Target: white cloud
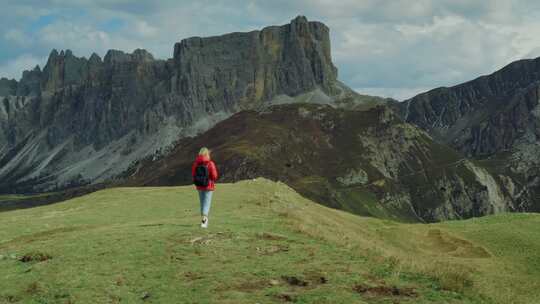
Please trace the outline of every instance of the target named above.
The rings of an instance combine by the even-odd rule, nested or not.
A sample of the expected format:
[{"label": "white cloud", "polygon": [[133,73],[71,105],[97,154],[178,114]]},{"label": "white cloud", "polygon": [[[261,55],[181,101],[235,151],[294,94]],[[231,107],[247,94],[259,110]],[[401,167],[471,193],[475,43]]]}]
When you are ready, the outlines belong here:
[{"label": "white cloud", "polygon": [[4,34],[4,38],[8,41],[12,42],[20,46],[27,47],[31,45],[32,43],[32,39],[24,32],[20,30],[14,29],[10,29]]},{"label": "white cloud", "polygon": [[46,26],[40,30],[38,36],[41,43],[61,49],[68,48],[73,48],[76,50],[84,50],[85,53],[92,48],[100,48],[110,43],[109,35],[103,31],[96,30],[89,26],[82,26],[68,22],[61,21]]},{"label": "white cloud", "polygon": [[366,23],[356,20],[346,20],[337,22],[333,30],[334,59],[340,68],[342,80],[354,87],[409,88],[447,86],[453,85],[476,77],[482,74],[489,73],[513,60],[518,59],[522,53],[516,46],[515,37],[511,31],[495,31],[481,22],[454,15],[447,16],[435,16],[421,24],[407,23]]},{"label": "white cloud", "polygon": [[134,22],[135,27],[134,28],[140,36],[150,38],[154,37],[158,32],[158,29],[150,25],[145,21],[140,21],[138,20]]}]

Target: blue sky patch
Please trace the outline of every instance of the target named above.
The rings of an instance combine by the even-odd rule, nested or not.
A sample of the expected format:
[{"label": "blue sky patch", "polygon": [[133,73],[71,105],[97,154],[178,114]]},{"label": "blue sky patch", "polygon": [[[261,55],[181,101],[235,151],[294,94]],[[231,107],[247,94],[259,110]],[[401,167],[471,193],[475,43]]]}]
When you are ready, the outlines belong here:
[{"label": "blue sky patch", "polygon": [[99,26],[99,30],[100,29],[107,32],[114,32],[118,31],[123,28],[126,24],[122,19],[118,18],[112,18],[114,19],[109,19],[109,20],[103,23]]}]

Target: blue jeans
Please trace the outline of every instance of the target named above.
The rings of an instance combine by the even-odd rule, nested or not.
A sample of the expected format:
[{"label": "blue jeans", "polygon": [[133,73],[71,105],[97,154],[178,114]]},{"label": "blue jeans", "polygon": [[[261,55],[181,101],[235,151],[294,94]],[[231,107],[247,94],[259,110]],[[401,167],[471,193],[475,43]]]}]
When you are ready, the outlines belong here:
[{"label": "blue jeans", "polygon": [[214,191],[210,191],[198,190],[199,194],[200,204],[201,215],[206,216],[208,216],[210,209],[211,205],[212,193]]}]

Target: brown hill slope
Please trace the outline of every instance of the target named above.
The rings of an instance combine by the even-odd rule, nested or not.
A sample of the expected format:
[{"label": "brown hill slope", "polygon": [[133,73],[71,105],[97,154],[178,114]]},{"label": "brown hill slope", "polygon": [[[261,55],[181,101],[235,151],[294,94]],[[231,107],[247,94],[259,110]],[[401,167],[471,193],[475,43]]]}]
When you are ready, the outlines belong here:
[{"label": "brown hill slope", "polygon": [[[291,104],[271,107],[263,111],[243,111],[220,123],[202,135],[180,141],[170,153],[159,159],[153,161],[149,158],[134,165],[125,173],[129,185],[174,185],[191,183],[190,167],[199,147],[208,146],[213,150],[213,156],[222,174],[222,181],[233,181],[260,176],[282,181],[309,198],[325,205],[359,214],[413,221],[435,221],[445,219],[464,218],[517,209],[504,191],[486,170],[463,158],[455,151],[433,141],[427,133],[412,125],[405,123],[386,106],[377,106],[362,110],[337,109],[327,105],[307,104]],[[522,210],[533,208],[521,206]]]}]

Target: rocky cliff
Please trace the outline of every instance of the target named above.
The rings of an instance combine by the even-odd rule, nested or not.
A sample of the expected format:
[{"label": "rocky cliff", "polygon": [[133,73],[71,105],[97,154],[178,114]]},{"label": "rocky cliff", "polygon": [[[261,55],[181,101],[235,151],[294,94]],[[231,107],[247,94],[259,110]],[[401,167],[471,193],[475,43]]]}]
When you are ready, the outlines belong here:
[{"label": "rocky cliff", "polygon": [[438,141],[449,145],[484,164],[519,205],[540,205],[540,104],[539,100],[540,80],[540,58],[517,61],[490,75],[484,76],[460,85],[448,88],[439,88],[419,95],[401,104],[400,109],[406,121],[416,124],[428,132]]},{"label": "rocky cliff", "polygon": [[173,59],[157,60],[145,50],[136,50],[130,54],[115,50],[109,51],[103,59],[94,53],[89,59],[76,57],[71,51],[52,51],[45,67],[24,72],[21,81],[0,79],[0,176],[0,192],[22,192],[48,190],[80,184],[104,181],[121,172],[137,159],[161,151],[180,138],[200,133],[239,110],[262,107],[268,104],[310,99],[315,95],[318,101],[331,102],[357,96],[336,80],[337,71],[331,61],[329,30],[323,23],[307,21],[305,17],[298,17],[286,25],[268,27],[263,30],[204,38],[195,37],[183,40],[175,45]]},{"label": "rocky cliff", "polygon": [[536,135],[540,134],[534,127],[536,123],[536,114],[539,102],[537,94],[540,83],[540,58],[532,60],[523,60],[515,62],[494,73],[454,87],[435,89],[412,98],[404,102],[401,106],[406,120],[415,124],[428,131],[439,139],[452,145],[470,156],[488,155],[508,149],[514,145],[515,141],[530,130]]}]

